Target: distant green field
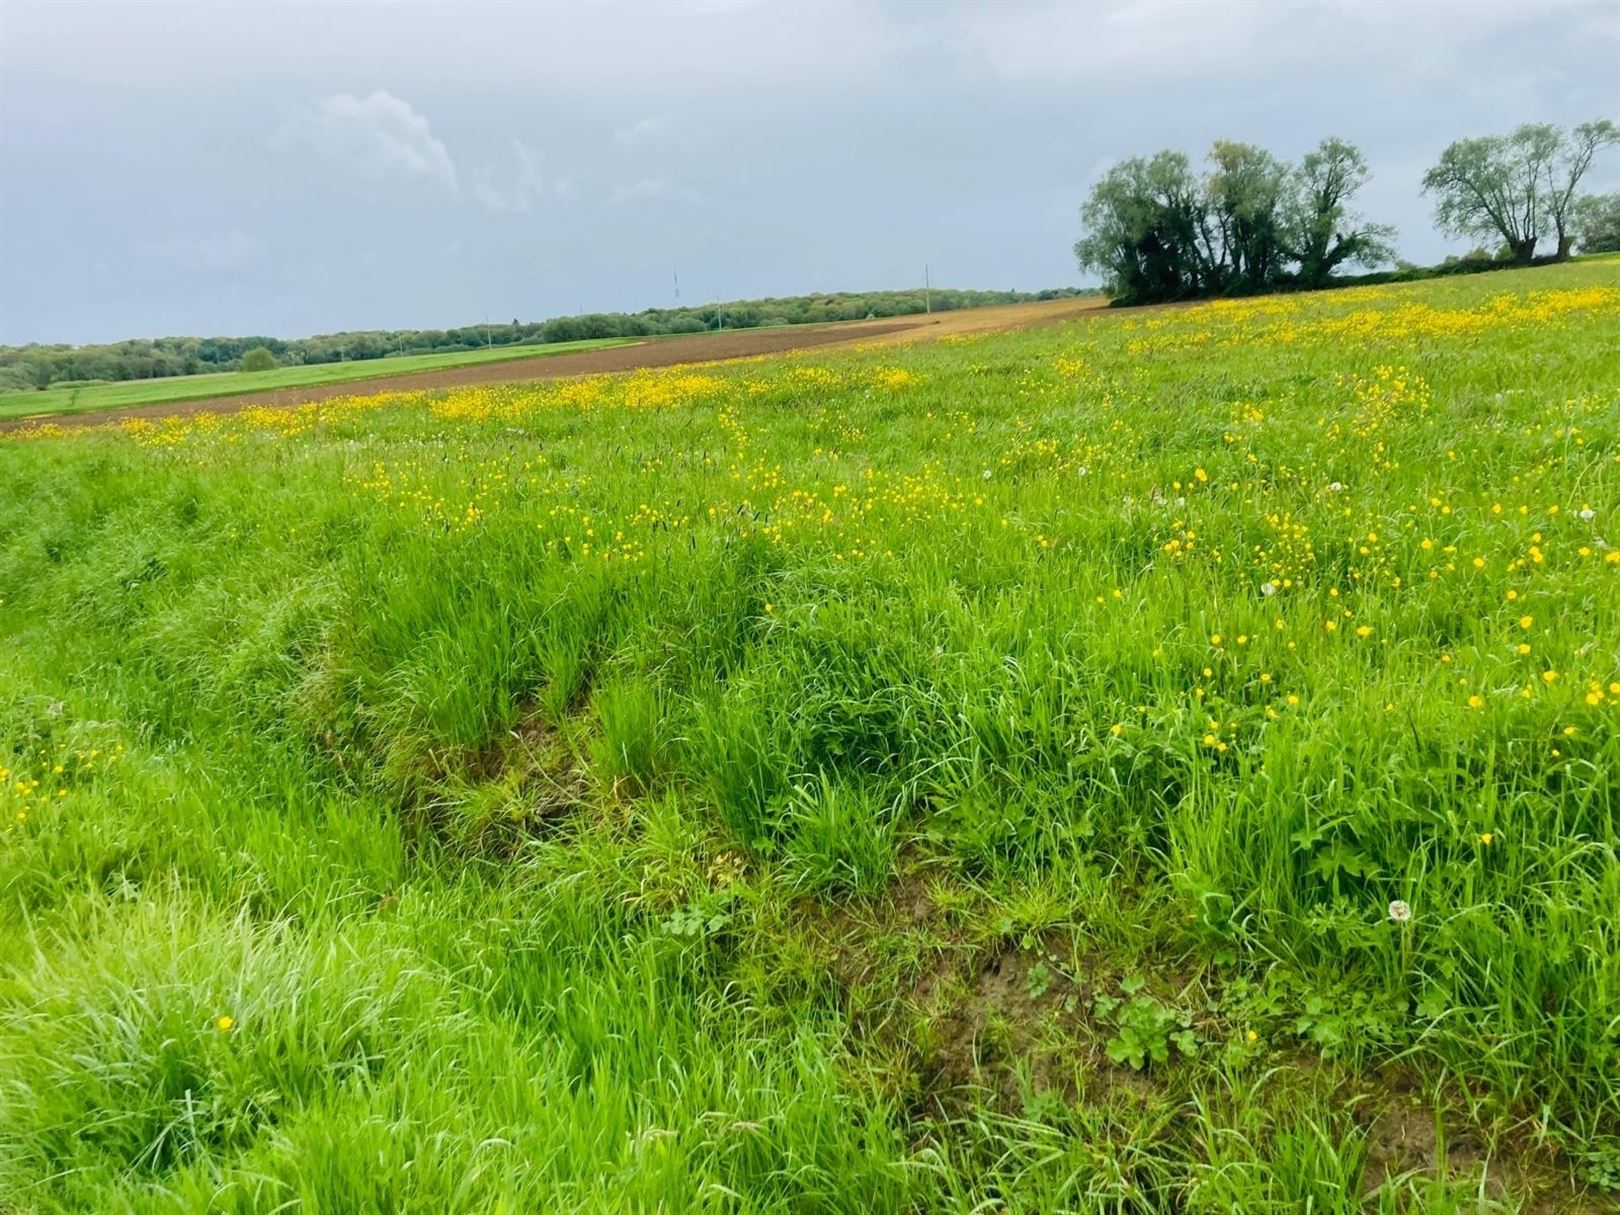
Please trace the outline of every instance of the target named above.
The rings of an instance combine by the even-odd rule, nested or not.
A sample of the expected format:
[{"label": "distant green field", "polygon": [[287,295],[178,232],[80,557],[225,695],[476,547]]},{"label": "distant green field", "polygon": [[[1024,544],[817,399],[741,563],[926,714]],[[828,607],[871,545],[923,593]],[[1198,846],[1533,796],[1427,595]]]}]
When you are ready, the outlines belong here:
[{"label": "distant green field", "polygon": [[510,346],[437,354],[388,357],[374,360],[286,367],[258,373],[226,372],[0,394],[0,418],[72,413],[229,396],[241,393],[331,384],[483,363],[519,360],[629,344],[640,339],[610,338],[541,345]]}]

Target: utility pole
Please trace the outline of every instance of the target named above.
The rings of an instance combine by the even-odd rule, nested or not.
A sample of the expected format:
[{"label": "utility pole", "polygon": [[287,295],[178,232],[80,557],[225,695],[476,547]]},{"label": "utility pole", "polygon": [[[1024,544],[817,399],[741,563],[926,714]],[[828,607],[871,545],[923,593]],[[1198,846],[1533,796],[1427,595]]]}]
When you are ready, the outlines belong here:
[{"label": "utility pole", "polygon": [[674,293],[675,306],[679,309],[680,303],[680,292],[678,276],[678,267],[673,271]]},{"label": "utility pole", "polygon": [[925,312],[931,315],[931,292],[930,269],[927,263],[925,263]]}]

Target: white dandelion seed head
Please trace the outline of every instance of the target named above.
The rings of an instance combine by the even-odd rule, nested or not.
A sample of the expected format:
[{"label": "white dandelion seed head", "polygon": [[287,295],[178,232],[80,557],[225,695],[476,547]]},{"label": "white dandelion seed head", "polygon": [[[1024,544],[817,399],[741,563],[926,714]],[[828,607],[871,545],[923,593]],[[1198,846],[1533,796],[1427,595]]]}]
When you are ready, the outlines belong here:
[{"label": "white dandelion seed head", "polygon": [[1577,512],[1577,517],[1583,521],[1590,521],[1594,519],[1596,512],[1590,508],[1584,508]]},{"label": "white dandelion seed head", "polygon": [[1277,585],[1273,582],[1267,581],[1261,585],[1261,590],[1262,594],[1269,597],[1275,594],[1278,589]]},{"label": "white dandelion seed head", "polygon": [[992,471],[987,468],[983,470],[982,479],[986,481],[990,480],[992,476]]},{"label": "white dandelion seed head", "polygon": [[1411,907],[1406,901],[1397,899],[1389,903],[1387,911],[1389,920],[1396,923],[1405,923],[1411,921],[1413,914]]},{"label": "white dandelion seed head", "polygon": [[1343,488],[1342,482],[1334,481],[1328,487],[1330,491],[1335,493],[1342,492]]},{"label": "white dandelion seed head", "polygon": [[1080,465],[1077,470],[1078,475],[1083,477],[1089,474],[1089,468],[1084,465]]}]

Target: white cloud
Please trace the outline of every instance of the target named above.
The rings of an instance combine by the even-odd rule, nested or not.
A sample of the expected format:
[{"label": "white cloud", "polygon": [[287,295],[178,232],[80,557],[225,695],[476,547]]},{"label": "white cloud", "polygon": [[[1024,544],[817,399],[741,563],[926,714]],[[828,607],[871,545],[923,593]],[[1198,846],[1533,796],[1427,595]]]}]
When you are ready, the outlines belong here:
[{"label": "white cloud", "polygon": [[696,205],[700,200],[699,194],[692,189],[666,178],[659,177],[640,180],[632,184],[616,187],[612,193],[612,200],[618,204],[648,201],[682,202]]},{"label": "white cloud", "polygon": [[185,271],[205,273],[230,273],[244,270],[264,261],[269,253],[262,240],[238,230],[233,230],[223,234],[143,240],[135,244],[134,253],[144,260],[163,263]]},{"label": "white cloud", "polygon": [[646,116],[633,123],[615,130],[613,135],[614,141],[623,144],[634,144],[650,140],[661,135],[674,125],[674,115],[667,113],[659,113]]},{"label": "white cloud", "polygon": [[488,210],[495,213],[504,212],[529,213],[534,205],[548,196],[561,196],[570,192],[572,184],[563,179],[549,184],[541,170],[537,154],[520,140],[514,139],[512,145],[518,169],[503,186],[488,169],[482,170],[476,175],[471,193]]},{"label": "white cloud", "polygon": [[406,101],[382,89],[363,97],[344,92],[321,99],[311,111],[281,129],[275,138],[279,146],[306,150],[332,165],[349,168],[371,177],[401,176],[439,182],[453,194],[460,191],[457,169],[444,143],[433,135],[429,121]]}]

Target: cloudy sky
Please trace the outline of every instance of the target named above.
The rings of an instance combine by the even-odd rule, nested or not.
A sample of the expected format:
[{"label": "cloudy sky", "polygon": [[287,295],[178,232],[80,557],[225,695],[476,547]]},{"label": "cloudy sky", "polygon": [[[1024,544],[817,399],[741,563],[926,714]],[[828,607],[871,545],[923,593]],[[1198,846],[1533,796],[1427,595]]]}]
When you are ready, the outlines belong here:
[{"label": "cloudy sky", "polygon": [[[1087,185],[1116,158],[1170,146],[1201,155],[1214,137],[1247,139],[1294,158],[1331,132],[1361,144],[1377,172],[1362,209],[1399,227],[1402,254],[1426,262],[1460,246],[1435,234],[1418,179],[1448,140],[1533,120],[1565,123],[1620,114],[1620,0],[1473,3],[1100,0],[1096,3],[734,0],[460,5],[406,2],[175,4],[5,1],[0,7],[0,342],[104,340],[175,333],[300,335],[346,328],[423,327],[670,304],[677,269],[682,302],[916,284],[929,264],[936,285],[1032,289],[1081,282],[1070,251]],[[1612,152],[1593,184],[1620,185]]]}]

